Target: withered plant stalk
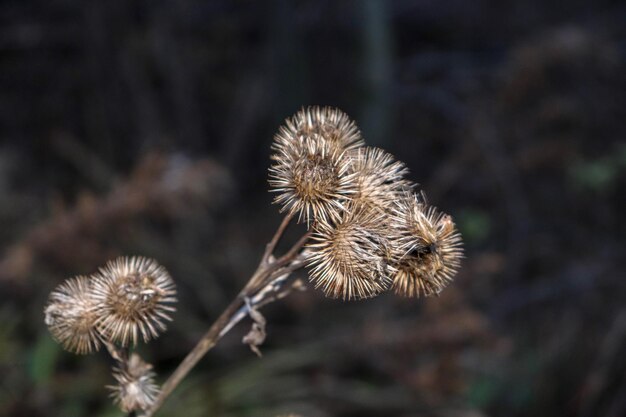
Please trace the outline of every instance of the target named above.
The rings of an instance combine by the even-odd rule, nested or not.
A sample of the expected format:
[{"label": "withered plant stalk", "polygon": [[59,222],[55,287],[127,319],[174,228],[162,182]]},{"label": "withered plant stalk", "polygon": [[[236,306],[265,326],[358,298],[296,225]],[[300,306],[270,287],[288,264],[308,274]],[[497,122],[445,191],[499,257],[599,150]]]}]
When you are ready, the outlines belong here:
[{"label": "withered plant stalk", "polygon": [[[269,174],[270,191],[278,194],[274,199],[286,215],[266,247],[258,266],[246,284],[160,388],[155,384],[152,366],[131,350],[139,341],[147,342],[165,331],[176,301],[176,286],[166,269],[154,260],[142,257],[121,257],[108,263],[92,276],[71,277],[52,291],[44,311],[44,320],[54,338],[67,350],[79,354],[95,353],[104,345],[116,362],[112,375],[117,384],[108,387],[115,403],[130,416],[152,417],[202,357],[218,343],[221,338],[246,316],[252,318],[252,328],[242,340],[258,355],[265,336],[266,320],[258,309],[304,286],[299,279],[290,279],[293,272],[307,265],[309,281],[328,297],[355,300],[374,297],[386,291],[409,297],[431,296],[440,293],[452,280],[459,268],[463,253],[461,237],[451,217],[428,204],[423,194],[415,192],[416,185],[404,177],[408,171],[405,165],[383,150],[366,146],[356,125],[341,111],[328,107],[309,107],[288,118],[274,137]],[[278,244],[293,219],[306,224],[308,230],[280,257],[273,256]]]},{"label": "withered plant stalk", "polygon": [[284,287],[290,274],[304,265],[304,260],[301,254],[301,250],[311,234],[311,228],[281,257],[275,258],[273,254],[277,245],[294,216],[294,213],[290,213],[285,216],[270,242],[266,246],[264,253],[258,266],[245,286],[220,315],[191,351],[187,355],[163,385],[159,394],[150,408],[144,412],[143,417],[151,417],[162,406],[165,401],[199,361],[205,355],[217,344],[219,340],[250,312],[251,308],[257,308],[284,297],[291,291],[293,287]]}]

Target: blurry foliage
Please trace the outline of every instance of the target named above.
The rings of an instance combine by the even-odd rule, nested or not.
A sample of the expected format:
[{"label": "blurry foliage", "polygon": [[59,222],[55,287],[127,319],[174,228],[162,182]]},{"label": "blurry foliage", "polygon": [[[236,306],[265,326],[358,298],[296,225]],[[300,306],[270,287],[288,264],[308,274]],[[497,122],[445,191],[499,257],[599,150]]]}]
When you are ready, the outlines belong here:
[{"label": "blurry foliage", "polygon": [[50,383],[57,364],[58,357],[61,351],[58,345],[46,333],[42,333],[39,337],[37,343],[30,354],[29,373],[34,383],[41,386],[45,386]]},{"label": "blurry foliage", "polygon": [[626,145],[622,144],[615,151],[603,157],[591,160],[577,162],[571,167],[570,174],[571,178],[575,185],[583,191],[589,190],[590,191],[607,192],[618,186],[620,178],[626,177]]},{"label": "blurry foliage", "polygon": [[482,243],[489,237],[491,225],[489,216],[486,212],[478,210],[467,209],[458,214],[458,219],[459,227],[463,236],[465,241],[469,244]]}]

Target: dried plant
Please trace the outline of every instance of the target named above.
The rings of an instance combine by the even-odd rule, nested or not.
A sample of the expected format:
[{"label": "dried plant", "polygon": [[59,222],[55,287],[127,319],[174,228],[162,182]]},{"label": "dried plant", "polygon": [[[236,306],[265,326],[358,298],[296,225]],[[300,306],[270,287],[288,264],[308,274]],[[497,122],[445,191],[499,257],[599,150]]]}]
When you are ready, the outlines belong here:
[{"label": "dried plant", "polygon": [[[287,119],[274,138],[272,160],[269,175],[270,191],[278,193],[274,201],[287,214],[267,245],[258,267],[239,294],[223,312],[159,390],[151,366],[129,350],[141,340],[148,342],[165,330],[176,301],[175,283],[165,269],[154,261],[143,257],[120,258],[107,264],[91,277],[79,277],[68,280],[51,293],[49,302],[45,309],[45,320],[54,338],[68,350],[77,353],[92,353],[103,344],[117,363],[112,372],[117,384],[110,387],[115,402],[124,412],[151,417],[202,357],[245,316],[252,319],[252,328],[242,341],[260,356],[260,346],[266,338],[266,320],[258,309],[304,286],[292,276],[295,271],[307,266],[310,279],[326,296],[348,300],[372,297],[391,289],[398,294],[411,297],[428,296],[441,292],[458,271],[463,254],[461,238],[451,217],[428,205],[422,195],[414,192],[415,185],[405,178],[408,171],[404,164],[381,149],[366,147],[357,126],[342,111],[327,107],[309,107]],[[281,256],[275,256],[274,252],[287,227],[294,218],[307,224],[307,232]]]},{"label": "dried plant", "polygon": [[344,113],[338,109],[326,106],[326,107],[311,106],[303,109],[296,113],[293,117],[286,119],[284,125],[280,126],[278,131],[274,138],[275,146],[279,147],[284,146],[289,146],[291,143],[308,139],[329,144],[335,150],[342,152],[348,150],[358,148],[364,146],[364,141],[358,128],[354,122]]},{"label": "dried plant", "polygon": [[413,189],[412,183],[404,178],[408,171],[404,163],[398,161],[390,154],[379,148],[364,147],[351,152],[351,158],[350,171],[356,175],[357,191],[352,197],[356,206],[362,206],[375,209],[389,209],[403,191]]},{"label": "dried plant", "polygon": [[100,333],[104,335],[106,339],[119,343],[123,346],[136,345],[140,333],[145,343],[157,337],[160,331],[166,330],[165,321],[171,321],[170,313],[176,310],[171,304],[176,302],[175,293],[175,284],[167,271],[153,260],[141,257],[119,258],[109,263],[96,274],[93,279],[93,297],[96,301],[96,305],[98,316],[97,326]]},{"label": "dried plant", "polygon": [[118,404],[121,410],[128,413],[138,410],[146,410],[153,404],[155,399],[159,392],[158,386],[153,382],[156,375],[152,370],[152,366],[144,361],[136,354],[132,354],[128,361],[127,366],[113,369],[113,376],[118,384],[106,387],[112,391],[111,396],[116,404]]},{"label": "dried plant", "polygon": [[[116,248],[110,238],[111,230],[127,228],[139,219],[170,219],[182,216],[193,206],[212,209],[221,205],[231,190],[231,177],[220,165],[209,159],[191,160],[176,154],[149,153],[141,159],[129,177],[113,186],[110,193],[99,198],[84,191],[80,196],[76,207],[70,210],[59,210],[47,221],[34,227],[21,241],[7,248],[4,256],[0,260],[0,282],[10,281],[22,284],[33,271],[35,260],[67,268],[75,264],[90,265],[99,264],[106,261],[102,254],[117,253]],[[74,245],[78,241],[82,245]]]},{"label": "dried plant", "polygon": [[372,297],[388,289],[394,267],[388,256],[391,243],[386,226],[384,217],[380,211],[355,208],[343,212],[341,218],[334,221],[319,221],[313,228],[312,242],[306,246],[312,251],[307,261],[310,267],[310,275],[317,288],[321,288],[327,296],[335,298],[358,299]]},{"label": "dried plant", "polygon": [[49,301],[44,310],[45,322],[54,338],[68,351],[83,354],[96,352],[103,343],[117,363],[112,373],[118,385],[108,387],[113,391],[114,400],[124,412],[144,411],[151,406],[159,391],[153,380],[152,365],[146,363],[134,352],[129,357],[127,349],[120,349],[116,344],[126,347],[130,344],[136,344],[140,334],[145,342],[158,336],[158,332],[166,330],[165,321],[171,320],[169,314],[175,310],[172,305],[176,300],[174,283],[167,271],[153,260],[141,257],[122,257],[108,263],[97,273],[89,277],[81,276],[67,280],[50,294]]},{"label": "dried plant", "polygon": [[303,218],[309,223],[310,219],[327,219],[331,216],[336,215],[343,210],[343,202],[356,191],[356,175],[348,173],[350,166],[350,159],[344,151],[319,138],[307,137],[303,139],[296,138],[290,142],[286,143],[275,142],[275,154],[271,156],[275,162],[270,168],[270,181],[271,191],[281,193],[275,198],[275,202],[283,206],[282,211],[287,211],[290,215],[298,213],[299,220]]},{"label": "dried plant", "polygon": [[401,235],[398,241],[406,251],[397,264],[397,272],[394,278],[392,287],[395,293],[411,297],[428,296],[440,293],[451,280],[458,270],[463,253],[461,237],[457,230],[450,216],[440,212],[434,207],[425,205],[414,195],[406,194],[396,204],[393,215],[394,227]]},{"label": "dried plant", "polygon": [[96,328],[97,315],[95,310],[96,302],[93,296],[90,278],[83,276],[79,276],[67,280],[50,294],[49,302],[44,311],[46,324],[55,340],[59,342],[66,350],[79,354],[86,354],[99,350],[100,342]]}]

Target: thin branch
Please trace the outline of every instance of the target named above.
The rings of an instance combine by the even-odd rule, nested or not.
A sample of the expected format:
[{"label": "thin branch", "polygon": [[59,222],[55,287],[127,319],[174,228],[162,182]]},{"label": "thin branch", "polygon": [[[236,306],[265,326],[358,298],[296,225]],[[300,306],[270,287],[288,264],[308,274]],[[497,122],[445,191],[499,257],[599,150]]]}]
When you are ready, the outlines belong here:
[{"label": "thin branch", "polygon": [[308,241],[312,234],[312,229],[309,229],[294,245],[286,254],[276,260],[274,264],[281,266],[285,265],[294,259],[294,258],[307,241]]},{"label": "thin branch", "polygon": [[313,232],[309,229],[284,255],[277,259],[272,259],[272,253],[267,252],[268,249],[275,249],[277,243],[287,226],[293,215],[287,215],[281,224],[278,230],[272,239],[273,243],[268,244],[264,255],[257,270],[241,292],[242,298],[249,297],[255,293],[266,285],[267,281],[273,279],[270,275],[277,270],[290,263],[296,258],[300,250],[308,240]]},{"label": "thin branch", "polygon": [[262,264],[267,265],[270,263],[270,259],[277,245],[289,224],[295,213],[288,213],[283,219],[281,223],[270,242],[266,246],[264,254],[262,258]]},{"label": "thin branch", "polygon": [[255,306],[257,309],[277,300],[284,298],[294,290],[303,290],[306,288],[303,283],[301,279],[297,279],[292,282],[290,286],[286,288],[279,292],[276,289],[273,293],[276,295],[272,295],[259,301]]},{"label": "thin branch", "polygon": [[[304,263],[300,251],[311,235],[310,231],[300,238],[288,252],[277,260],[273,259],[272,254],[294,214],[287,214],[272,239],[267,246],[265,252],[257,269],[239,294],[226,308],[163,385],[160,392],[151,408],[144,413],[142,417],[152,417],[174,390],[205,354],[215,346],[219,340],[250,312],[249,308],[244,305],[244,300],[252,298],[253,305],[267,303],[285,296],[286,292],[278,293],[283,283],[292,272],[302,267]],[[268,294],[276,294],[275,296],[266,298]]]},{"label": "thin branch", "polygon": [[121,348],[117,347],[114,343],[102,338],[102,343],[104,344],[112,358],[121,366],[126,367],[128,359],[128,353],[126,349]]},{"label": "thin branch", "polygon": [[[256,307],[261,307],[277,299],[283,298],[287,293],[291,291],[292,287],[279,292],[291,273],[303,266],[301,261],[295,260],[286,268],[281,268],[269,276],[268,283],[255,295],[251,298],[246,298],[251,306]],[[245,303],[232,317],[229,323],[221,330],[220,337],[227,333],[249,313],[249,307]],[[273,293],[277,295],[272,296]]]},{"label": "thin branch", "polygon": [[[244,303],[235,314],[233,314],[229,322],[224,327],[221,331],[219,335],[220,338],[226,334],[248,314],[250,310],[248,305],[256,305],[265,295],[268,291],[272,290],[275,284],[275,281],[272,281],[256,295],[251,300],[247,297],[242,297]],[[248,300],[247,304],[244,302]]]},{"label": "thin branch", "polygon": [[151,408],[145,412],[144,417],[152,416],[161,406],[173,391],[199,361],[219,340],[222,329],[227,326],[230,321],[232,315],[236,313],[242,303],[241,297],[236,297],[222,313],[196,345],[179,365],[173,373],[163,385],[160,392]]},{"label": "thin branch", "polygon": [[281,267],[273,272],[268,276],[268,283],[273,283],[277,281],[281,277],[287,277],[293,272],[301,268],[305,265],[305,261],[306,257],[301,253],[291,261],[288,265]]}]

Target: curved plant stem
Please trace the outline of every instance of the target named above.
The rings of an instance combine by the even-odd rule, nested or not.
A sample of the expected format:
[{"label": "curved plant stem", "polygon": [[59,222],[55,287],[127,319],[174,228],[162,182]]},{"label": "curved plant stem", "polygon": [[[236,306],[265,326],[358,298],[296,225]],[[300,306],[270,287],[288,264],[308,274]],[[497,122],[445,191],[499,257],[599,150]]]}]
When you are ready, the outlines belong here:
[{"label": "curved plant stem", "polygon": [[237,312],[242,302],[243,301],[237,296],[222,313],[196,345],[179,365],[172,375],[167,379],[154,403],[150,409],[146,411],[145,416],[152,416],[161,406],[165,400],[173,391],[199,361],[217,342],[221,331],[229,322],[232,315]]},{"label": "curved plant stem", "polygon": [[309,230],[298,240],[286,254],[276,260],[274,264],[281,267],[291,262],[311,236],[312,232]]},{"label": "curved plant stem", "polygon": [[284,218],[273,237],[266,247],[265,251],[257,269],[237,297],[230,303],[163,385],[160,392],[151,408],[143,413],[143,417],[151,417],[158,410],[173,391],[207,352],[213,348],[222,337],[250,312],[244,301],[252,299],[256,305],[263,305],[285,296],[285,292],[279,292],[282,285],[290,274],[304,265],[303,259],[299,255],[302,248],[310,236],[310,231],[301,237],[284,255],[277,259],[273,259],[273,252],[294,215],[289,213]]},{"label": "curved plant stem", "polygon": [[294,215],[293,213],[288,213],[283,219],[281,223],[270,242],[266,246],[266,247],[261,263],[266,265],[269,264],[270,259],[277,245],[281,238]]},{"label": "curved plant stem", "polygon": [[112,342],[102,338],[102,342],[113,359],[121,366],[125,367],[128,359],[128,350],[124,348],[120,348]]}]

